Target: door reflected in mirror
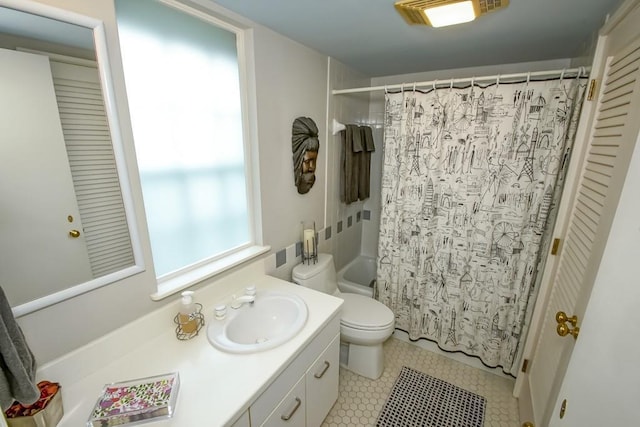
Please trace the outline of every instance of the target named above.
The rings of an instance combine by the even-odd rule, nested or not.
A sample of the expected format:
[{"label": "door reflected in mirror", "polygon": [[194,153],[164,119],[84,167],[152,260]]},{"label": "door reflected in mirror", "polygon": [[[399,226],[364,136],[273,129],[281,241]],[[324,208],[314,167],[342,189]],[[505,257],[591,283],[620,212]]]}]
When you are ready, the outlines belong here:
[{"label": "door reflected in mirror", "polygon": [[0,148],[0,282],[16,315],[25,314],[142,271],[140,252],[134,221],[115,110],[112,101],[110,75],[101,22],[28,1],[24,11],[3,7],[0,0],[0,113],[2,141]]}]

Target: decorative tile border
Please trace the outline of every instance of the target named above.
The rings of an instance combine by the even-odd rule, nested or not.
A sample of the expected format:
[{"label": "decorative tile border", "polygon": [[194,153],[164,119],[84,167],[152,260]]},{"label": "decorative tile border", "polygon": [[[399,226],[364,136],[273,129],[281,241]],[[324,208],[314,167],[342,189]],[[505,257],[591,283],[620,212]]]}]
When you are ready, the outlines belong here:
[{"label": "decorative tile border", "polygon": [[287,259],[286,252],[286,248],[284,249],[279,250],[281,251],[276,252],[276,268],[278,268],[283,265],[286,264]]},{"label": "decorative tile border", "polygon": [[[273,253],[266,260],[267,274],[276,270],[281,270],[287,268],[291,268],[301,262],[301,258],[303,249],[302,245],[302,241],[298,241],[286,248],[282,248]],[[316,236],[320,245],[334,237],[334,227],[330,225],[325,228],[317,231]],[[371,210],[362,210],[355,212],[356,223],[362,222],[362,220],[370,220],[371,214]],[[344,219],[340,219],[335,225],[336,235],[342,233],[344,229]],[[351,228],[354,224],[354,214],[346,216],[347,228]]]}]

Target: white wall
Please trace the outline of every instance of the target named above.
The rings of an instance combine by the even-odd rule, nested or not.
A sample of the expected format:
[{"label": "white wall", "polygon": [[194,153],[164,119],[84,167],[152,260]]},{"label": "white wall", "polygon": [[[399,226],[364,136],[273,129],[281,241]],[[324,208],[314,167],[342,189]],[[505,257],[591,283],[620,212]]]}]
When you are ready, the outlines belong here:
[{"label": "white wall", "polygon": [[[260,211],[263,221],[263,244],[272,246],[272,253],[288,247],[287,269],[277,272],[277,276],[290,277],[290,266],[296,263],[294,243],[300,239],[300,221],[307,219],[316,220],[319,229],[325,227],[327,160],[331,154],[326,126],[328,58],[323,55],[204,0],[198,0],[191,5],[201,9],[206,6],[216,13],[231,17],[237,24],[249,30],[255,51],[254,62],[249,66],[256,71],[250,78],[250,85],[255,88],[257,102],[251,112],[258,120],[253,132],[258,141],[260,185],[262,202]],[[35,0],[35,1],[102,20],[105,24],[108,48],[115,88],[115,98],[132,184],[137,219],[143,239],[143,256],[147,271],[22,317],[18,320],[39,363],[42,364],[89,342],[175,299],[171,297],[159,302],[152,302],[149,295],[156,291],[156,285],[137,170],[118,41],[113,0]],[[312,117],[319,127],[321,146],[316,183],[309,193],[300,196],[294,185],[291,146],[291,124],[298,115]],[[275,272],[274,255],[265,258],[266,270]],[[206,283],[195,286],[196,291]]]},{"label": "white wall", "polygon": [[[364,221],[362,217],[363,201],[347,205],[340,202],[340,183],[341,141],[340,134],[332,135],[332,119],[336,119],[341,123],[351,123],[364,124],[368,122],[369,94],[347,97],[335,97],[326,92],[324,96],[327,101],[326,108],[326,133],[321,135],[321,156],[324,163],[319,166],[319,175],[326,178],[321,189],[316,182],[310,193],[316,191],[322,191],[325,197],[322,212],[314,211],[305,218],[300,218],[293,228],[295,237],[299,240],[299,220],[315,217],[319,243],[319,252],[333,253],[336,267],[339,269],[359,254]],[[368,86],[371,79],[330,58],[326,65],[328,90],[358,86]],[[302,260],[296,254],[295,245],[290,245],[286,250],[286,263],[277,267],[275,253],[267,261],[267,273],[285,280],[291,280],[291,272],[294,266]],[[319,213],[322,217],[318,218]]]},{"label": "white wall", "polygon": [[[277,250],[301,239],[301,220],[315,221],[318,229],[324,228],[324,196],[326,176],[325,169],[329,153],[326,123],[326,103],[327,57],[264,28],[257,27],[254,31],[256,67],[256,86],[261,182],[262,214],[265,242]],[[316,182],[307,194],[299,195],[294,184],[291,135],[293,120],[300,116],[311,117],[319,128],[320,147],[316,172]]]},{"label": "white wall", "polygon": [[[328,190],[327,217],[332,226],[332,233],[335,238],[332,244],[332,249],[335,259],[336,269],[340,269],[360,253],[360,249],[364,220],[362,216],[363,206],[367,203],[360,201],[347,205],[340,201],[340,185],[342,140],[340,134],[332,136],[332,159],[330,163]],[[334,96],[329,93],[329,102],[328,117],[330,121],[335,118],[339,122],[343,124],[355,124],[364,125],[368,124],[369,94],[362,94],[346,96]],[[330,71],[329,90],[353,87],[370,86],[369,78],[350,69],[338,61],[330,59]],[[342,222],[342,231],[338,232],[338,222]],[[349,226],[349,218],[351,218],[351,226]],[[357,220],[360,213],[360,221]]]}]

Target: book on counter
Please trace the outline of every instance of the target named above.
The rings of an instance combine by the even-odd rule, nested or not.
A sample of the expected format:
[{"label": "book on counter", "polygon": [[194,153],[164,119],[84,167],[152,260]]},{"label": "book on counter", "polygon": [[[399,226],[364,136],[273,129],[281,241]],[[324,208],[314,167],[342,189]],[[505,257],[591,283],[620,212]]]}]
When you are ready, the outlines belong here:
[{"label": "book on counter", "polygon": [[90,415],[87,426],[92,427],[130,426],[172,417],[174,413],[179,387],[179,374],[173,373],[122,382],[113,383],[105,385]]}]

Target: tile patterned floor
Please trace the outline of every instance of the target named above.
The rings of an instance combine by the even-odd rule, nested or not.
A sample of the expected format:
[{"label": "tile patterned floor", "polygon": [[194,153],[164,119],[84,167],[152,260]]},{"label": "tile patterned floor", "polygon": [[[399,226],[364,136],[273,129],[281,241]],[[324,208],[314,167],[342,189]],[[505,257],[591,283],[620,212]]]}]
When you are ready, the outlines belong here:
[{"label": "tile patterned floor", "polygon": [[384,344],[385,358],[385,369],[381,377],[375,381],[363,377],[341,368],[340,375],[339,398],[324,421],[322,427],[374,426],[378,415],[402,367],[406,366],[428,374],[485,397],[488,401],[485,413],[484,427],[519,427],[517,400],[512,395],[514,380],[471,367],[441,355],[420,348],[407,342],[392,338]]}]

